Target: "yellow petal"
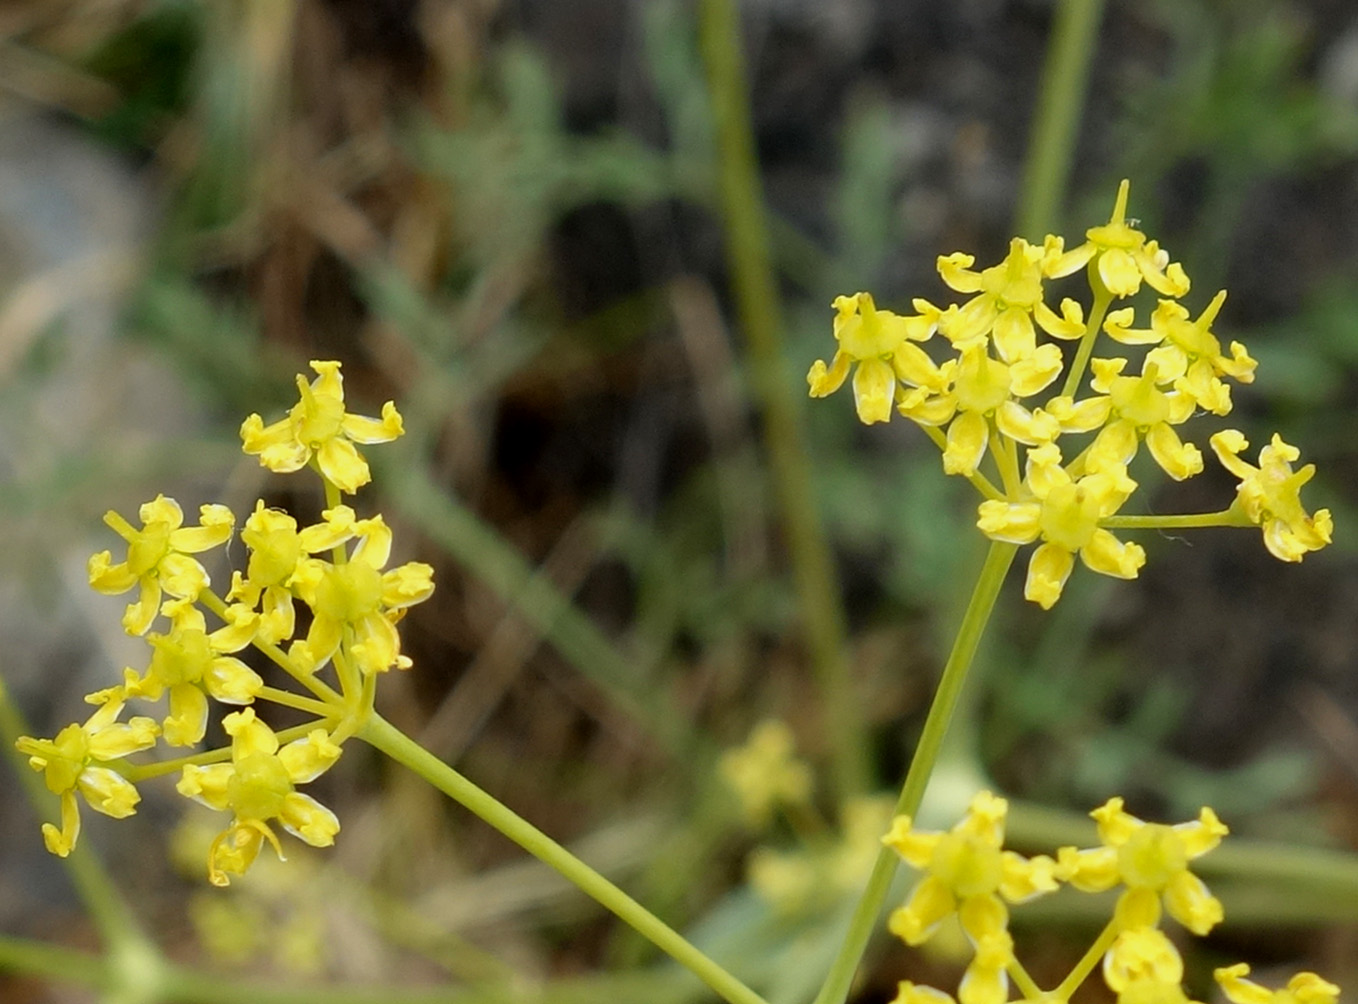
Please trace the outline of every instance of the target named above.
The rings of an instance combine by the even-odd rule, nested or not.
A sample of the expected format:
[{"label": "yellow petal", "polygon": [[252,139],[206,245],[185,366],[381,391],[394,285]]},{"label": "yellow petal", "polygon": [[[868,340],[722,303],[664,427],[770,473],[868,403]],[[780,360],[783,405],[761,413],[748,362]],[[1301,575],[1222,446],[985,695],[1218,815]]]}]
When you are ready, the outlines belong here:
[{"label": "yellow petal", "polygon": [[974,474],[986,451],[989,433],[989,422],[980,414],[973,411],[965,411],[954,419],[948,429],[946,446],[942,457],[945,473],[968,476]]},{"label": "yellow petal", "polygon": [[1040,605],[1044,609],[1049,609],[1057,602],[1074,564],[1074,554],[1050,543],[1044,543],[1035,550],[1030,560],[1028,574],[1025,585],[1025,598]]},{"label": "yellow petal", "polygon": [[895,375],[889,363],[879,359],[865,359],[860,362],[854,375],[853,388],[858,416],[865,425],[888,421],[891,415],[895,384]]}]

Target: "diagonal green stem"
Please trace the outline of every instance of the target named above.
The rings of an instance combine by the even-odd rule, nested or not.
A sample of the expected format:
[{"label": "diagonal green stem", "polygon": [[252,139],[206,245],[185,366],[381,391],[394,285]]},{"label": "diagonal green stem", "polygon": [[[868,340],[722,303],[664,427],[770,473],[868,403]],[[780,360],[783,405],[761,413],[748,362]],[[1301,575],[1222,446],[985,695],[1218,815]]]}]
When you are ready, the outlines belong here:
[{"label": "diagonal green stem", "polygon": [[[1016,545],[996,541],[992,542],[940,680],[895,810],[896,814],[913,816],[917,811],[935,765],[964,684],[1005,577],[1018,549]],[[851,919],[849,930],[814,1004],[842,1004],[846,1000],[854,974],[877,922],[897,867],[898,857],[892,849],[885,848],[879,853],[865,889]]]},{"label": "diagonal green stem", "polygon": [[359,738],[401,763],[566,878],[696,975],[730,1004],[765,1004],[763,999],[602,875],[531,824],[486,793],[374,712],[357,734]]},{"label": "diagonal green stem", "polygon": [[771,472],[788,548],[806,638],[831,741],[836,786],[841,797],[863,792],[870,786],[866,729],[846,658],[846,630],[837,579],[818,513],[799,406],[786,374],[779,301],[768,245],[768,228],[755,153],[738,14],[733,0],[703,0],[699,8],[702,50],[715,121],[722,206],[735,303],[749,351],[754,395],[762,413]]}]

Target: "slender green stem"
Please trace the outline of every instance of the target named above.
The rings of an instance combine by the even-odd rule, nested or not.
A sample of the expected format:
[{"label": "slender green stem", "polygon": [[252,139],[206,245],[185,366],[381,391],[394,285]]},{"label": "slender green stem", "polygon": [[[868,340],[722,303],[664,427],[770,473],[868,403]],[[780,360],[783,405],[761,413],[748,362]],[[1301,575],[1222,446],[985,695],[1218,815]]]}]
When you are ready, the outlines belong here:
[{"label": "slender green stem", "polygon": [[[1017,552],[1017,545],[992,542],[942,675],[895,809],[896,813],[913,816],[918,809],[978,647],[1007,572]],[[898,857],[890,848],[883,848],[876,860],[864,892],[851,919],[849,930],[814,1004],[841,1004],[846,1000],[854,973],[875,927],[897,866]]]},{"label": "slender green stem", "polygon": [[1019,468],[1016,442],[1007,436],[1001,434],[992,419],[990,433],[991,451],[1000,472],[1001,482],[1004,486],[1006,499],[1018,499],[1022,481],[1022,475]]},{"label": "slender green stem", "polygon": [[1078,346],[1075,358],[1071,364],[1061,391],[1062,396],[1073,396],[1078,389],[1090,357],[1105,315],[1112,299],[1111,294],[1103,287],[1095,269],[1090,267],[1091,284],[1097,284],[1094,300],[1084,333]]},{"label": "slender green stem", "polygon": [[1097,46],[1097,36],[1104,0],[1061,0],[1057,8],[1051,41],[1048,46],[1022,184],[1019,209],[1016,222],[1017,233],[1038,242],[1055,226],[1067,184],[1078,127],[1082,114],[1090,63]]},{"label": "slender green stem", "polygon": [[1083,983],[1089,974],[1112,945],[1119,932],[1119,926],[1115,918],[1109,921],[1099,936],[1058,987],[1053,991],[1053,995],[1061,1000],[1069,1000],[1071,996]]},{"label": "slender green stem", "polygon": [[255,697],[321,717],[337,716],[341,710],[334,704],[315,700],[269,686],[263,686]]},{"label": "slender green stem", "polygon": [[867,733],[846,657],[846,631],[837,578],[819,517],[798,399],[786,374],[778,294],[768,246],[768,228],[755,153],[738,14],[733,0],[703,0],[699,8],[701,44],[715,124],[719,175],[734,298],[750,356],[754,394],[762,413],[772,476],[785,533],[806,638],[831,741],[836,788],[842,797],[868,790],[869,769]]},{"label": "slender green stem", "polygon": [[1037,1001],[1043,996],[1043,992],[1020,962],[1015,958],[1010,963],[1007,970],[1023,1001]]},{"label": "slender green stem", "polygon": [[421,777],[566,878],[691,971],[730,1004],[765,1004],[763,999],[598,872],[570,852],[374,713],[356,735]]},{"label": "slender green stem", "polygon": [[1119,515],[1107,517],[1100,520],[1100,525],[1108,528],[1127,529],[1173,529],[1252,525],[1244,516],[1231,509],[1212,513],[1167,515]]}]

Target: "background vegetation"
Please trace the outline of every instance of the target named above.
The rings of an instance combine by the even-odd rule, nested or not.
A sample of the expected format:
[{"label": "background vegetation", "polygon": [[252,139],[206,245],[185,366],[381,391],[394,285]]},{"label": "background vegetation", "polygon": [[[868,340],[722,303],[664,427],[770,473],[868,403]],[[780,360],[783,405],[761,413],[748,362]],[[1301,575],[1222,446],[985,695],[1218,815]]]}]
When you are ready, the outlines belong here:
[{"label": "background vegetation", "polygon": [[[696,7],[679,1],[543,3],[485,0],[17,0],[0,10],[0,669],[40,733],[80,715],[79,697],[145,657],[117,631],[118,602],[87,593],[82,570],[110,505],[126,512],[157,492],[244,508],[272,483],[236,446],[241,416],[280,411],[308,358],[338,358],[364,411],[396,398],[411,433],[376,472],[380,503],[407,554],[436,564],[438,592],[405,622],[413,671],[384,680],[383,713],[688,932],[776,1002],[805,1000],[818,983],[854,882],[825,882],[803,907],[767,904],[743,880],[752,847],[799,848],[827,876],[833,837],[747,829],[713,773],[714,756],[769,716],[787,720],[818,771],[820,809],[833,822],[845,793],[895,789],[982,548],[967,487],[941,475],[936,449],[904,422],[864,429],[844,399],[806,407],[803,373],[829,350],[831,297],[867,288],[887,307],[944,295],[934,257],[960,248],[997,261],[1016,226],[1078,235],[1106,217],[1119,178],[1132,179],[1132,213],[1189,269],[1199,309],[1220,286],[1231,291],[1217,328],[1248,343],[1261,369],[1236,411],[1252,441],[1276,427],[1320,467],[1312,501],[1335,511],[1337,545],[1297,567],[1278,567],[1248,532],[1143,539],[1151,561],[1136,583],[1079,579],[1049,616],[1008,594],[984,657],[985,691],[955,734],[941,791],[989,782],[1021,802],[1015,829],[1035,842],[1116,791],[1141,815],[1181,819],[1207,801],[1240,833],[1337,849],[1358,844],[1358,563],[1354,563],[1358,260],[1358,16],[1344,0],[1111,0],[1102,12],[1067,194],[1042,221],[1014,221],[1054,6],[1042,0],[927,2],[769,0],[741,5],[750,105],[776,285],[766,317],[779,342],[761,346],[734,298],[718,123],[733,90],[712,92]],[[301,854],[223,894],[205,891],[197,832],[168,786],[150,786],[135,818],[87,830],[139,915],[174,957],[276,983],[457,984],[471,1000],[701,1000],[629,932],[441,797],[356,752],[324,782],[345,827],[332,854]],[[1226,950],[1354,984],[1358,911],[1314,883],[1223,891],[1230,921],[1201,954],[1203,973]],[[0,933],[90,948],[93,933],[8,765],[0,770]],[[920,958],[882,939],[857,1000],[888,1000],[898,979],[955,979],[947,957]],[[843,655],[862,762],[846,766],[817,666]],[[1147,496],[1156,511],[1217,509],[1231,482],[1222,472]],[[1041,946],[1058,970],[1083,919],[1052,905]],[[70,1000],[46,981],[0,972],[0,1001]],[[833,564],[806,572],[805,526]],[[316,497],[269,498],[310,513]]]}]

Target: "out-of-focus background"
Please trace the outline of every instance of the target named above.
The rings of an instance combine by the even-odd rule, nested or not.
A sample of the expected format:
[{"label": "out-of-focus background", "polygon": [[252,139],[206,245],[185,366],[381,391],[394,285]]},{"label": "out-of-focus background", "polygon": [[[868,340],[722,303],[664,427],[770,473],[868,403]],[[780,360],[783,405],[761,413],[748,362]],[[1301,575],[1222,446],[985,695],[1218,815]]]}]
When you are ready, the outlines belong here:
[{"label": "out-of-focus background", "polygon": [[[382,680],[381,709],[461,770],[699,938],[779,1002],[807,999],[854,881],[817,880],[818,902],[767,903],[745,886],[746,857],[757,843],[792,853],[792,832],[746,832],[704,760],[673,751],[738,745],[763,718],[783,718],[819,774],[819,810],[837,820],[823,705],[814,680],[745,334],[733,311],[712,109],[693,4],[669,0],[8,0],[0,9],[0,673],[39,735],[88,714],[80,697],[145,664],[145,645],[120,633],[121,602],[87,590],[85,558],[115,543],[99,519],[166,492],[187,508],[220,500],[243,517],[257,496],[311,514],[318,495],[239,456],[236,429],[247,412],[281,415],[309,358],[340,358],[354,411],[397,400],[412,432],[401,447],[371,449],[378,485],[358,501],[396,526],[398,555],[434,563],[439,590],[404,623],[413,669]],[[1358,847],[1358,570],[1354,555],[1358,350],[1358,12],[1348,0],[1108,0],[1098,35],[1068,195],[1053,226],[1072,243],[1107,216],[1119,178],[1132,179],[1130,213],[1189,270],[1194,311],[1227,287],[1217,333],[1244,341],[1261,364],[1232,417],[1258,448],[1276,428],[1320,468],[1307,501],[1335,512],[1336,545],[1293,567],[1272,560],[1253,531],[1139,535],[1150,561],[1135,583],[1077,573],[1051,615],[1023,603],[1016,571],[993,625],[949,768],[1030,804],[1082,812],[1118,792],[1147,817],[1185,819],[1208,802],[1242,835],[1332,848]],[[942,475],[936,448],[908,422],[859,426],[847,392],[813,406],[802,398],[806,368],[832,351],[830,299],[862,288],[899,311],[916,295],[947,302],[934,258],[961,249],[990,265],[1008,246],[1055,7],[1049,0],[750,0],[739,5],[790,387],[835,568],[857,705],[866,715],[872,787],[895,790],[983,550],[969,485]],[[525,999],[703,999],[624,929],[463,812],[354,745],[315,792],[344,822],[336,849],[306,852],[222,894],[201,878],[203,831],[167,782],[146,785],[139,815],[115,824],[86,811],[86,836],[174,958],[282,980],[455,984],[521,988]],[[1263,975],[1316,966],[1336,980],[1358,978],[1356,911],[1309,895],[1253,903],[1242,893],[1232,922],[1193,956],[1194,974],[1247,955]],[[96,939],[18,786],[11,761],[0,767],[0,932],[89,947]],[[885,1001],[900,978],[956,984],[957,962],[881,941],[856,1000]],[[1015,928],[1035,974],[1063,972],[1095,929],[1076,912],[1056,913],[1042,932]],[[1226,504],[1234,483],[1209,460],[1209,472],[1181,486],[1143,481],[1142,512],[1210,511]],[[80,1001],[85,993],[0,974],[0,1001]],[[641,972],[631,992],[587,974]]]}]

